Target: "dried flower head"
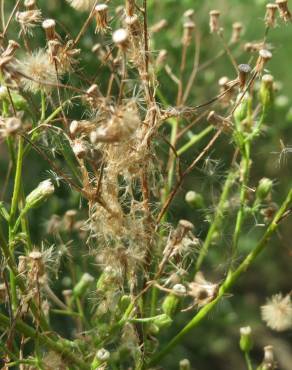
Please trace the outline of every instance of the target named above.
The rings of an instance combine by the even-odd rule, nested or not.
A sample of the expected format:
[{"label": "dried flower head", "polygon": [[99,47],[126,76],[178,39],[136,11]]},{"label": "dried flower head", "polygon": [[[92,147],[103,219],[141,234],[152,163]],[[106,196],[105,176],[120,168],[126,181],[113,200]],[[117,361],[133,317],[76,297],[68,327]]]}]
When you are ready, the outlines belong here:
[{"label": "dried flower head", "polygon": [[81,159],[85,157],[87,152],[87,148],[84,141],[80,140],[81,139],[77,139],[73,141],[71,145],[73,152],[78,159]]},{"label": "dried flower head", "polygon": [[217,128],[223,128],[224,131],[228,131],[231,129],[232,125],[232,123],[228,118],[221,116],[214,111],[211,111],[208,115],[206,120]]},{"label": "dried flower head", "polygon": [[267,326],[274,330],[279,331],[283,331],[288,329],[292,327],[292,304],[291,299],[289,295],[283,297],[281,293],[273,296],[267,301],[266,305],[262,306],[261,309],[262,319],[266,322]]},{"label": "dried flower head", "polygon": [[20,46],[17,42],[13,40],[9,40],[7,48],[5,49],[1,55],[1,58],[9,57],[13,57],[16,51],[16,50],[20,48]]},{"label": "dried flower head", "polygon": [[28,254],[28,271],[29,279],[28,279],[30,284],[34,284],[35,281],[41,282],[44,280],[39,278],[45,277],[44,276],[45,272],[45,266],[43,256],[41,252],[37,250],[34,250]]},{"label": "dried flower head", "polygon": [[183,26],[184,31],[183,32],[182,44],[186,46],[190,45],[192,39],[192,35],[195,28],[195,23],[192,21],[188,21],[184,23]]},{"label": "dried flower head", "polygon": [[282,19],[286,22],[290,21],[292,20],[292,16],[291,13],[288,8],[288,0],[276,0],[276,3],[278,6],[279,11],[281,19]]},{"label": "dried flower head", "polygon": [[269,345],[264,347],[264,358],[259,368],[261,370],[274,370],[278,367],[277,366],[274,356],[274,351],[273,346]]},{"label": "dried flower head", "polygon": [[272,54],[269,50],[265,49],[261,49],[259,52],[259,56],[255,67],[255,70],[260,73],[264,68],[267,62],[272,58]]},{"label": "dried flower head", "polygon": [[96,23],[96,27],[95,32],[102,32],[100,33],[106,32],[106,31],[108,28],[108,6],[105,4],[99,4],[95,7],[94,16],[95,14]]},{"label": "dried flower head", "polygon": [[139,19],[137,15],[135,13],[132,17],[126,16],[125,21],[125,23],[128,29],[130,34],[134,37],[141,35],[141,27]]},{"label": "dried flower head", "polygon": [[21,130],[22,126],[21,120],[19,118],[15,117],[4,118],[0,117],[0,135],[3,137],[9,137],[9,136],[18,134]]},{"label": "dried flower head", "polygon": [[159,32],[165,28],[167,27],[168,23],[166,19],[162,19],[150,27],[150,31],[151,33],[155,33]]},{"label": "dried flower head", "polygon": [[166,49],[161,49],[163,50],[160,50],[157,57],[155,61],[155,64],[156,68],[159,68],[163,66],[164,65],[167,58],[168,53]]},{"label": "dried flower head", "polygon": [[194,9],[189,9],[185,11],[183,15],[186,19],[191,20],[193,20],[195,12]]},{"label": "dried flower head", "polygon": [[245,87],[247,79],[251,71],[251,67],[247,64],[240,64],[238,67],[238,76],[240,88],[243,89]]},{"label": "dried flower head", "polygon": [[96,0],[66,0],[73,8],[79,11],[88,11],[92,10],[92,9],[96,2]]},{"label": "dried flower head", "polygon": [[239,41],[241,37],[243,28],[243,26],[241,22],[235,22],[234,24],[233,22],[232,28],[231,43],[235,43]]},{"label": "dried flower head", "polygon": [[274,28],[276,24],[276,12],[278,8],[276,4],[272,3],[268,3],[266,6],[265,23],[266,26],[272,28]]},{"label": "dried flower head", "polygon": [[209,282],[206,280],[201,272],[198,272],[195,277],[194,282],[189,283],[189,287],[188,294],[192,297],[194,298],[195,304],[199,306],[203,306],[212,301],[216,296],[217,295],[219,286],[216,284]]},{"label": "dried flower head", "polygon": [[19,64],[19,68],[22,74],[27,77],[22,78],[22,84],[24,89],[33,93],[37,93],[41,90],[50,91],[52,87],[52,85],[57,84],[57,78],[55,68],[53,64],[51,63],[47,53],[41,49],[31,54],[26,56]]},{"label": "dried flower head", "polygon": [[16,19],[18,23],[19,23],[21,28],[21,32],[25,34],[25,35],[29,34],[30,35],[32,34],[32,30],[36,25],[42,21],[42,15],[41,10],[37,9],[28,9],[28,10],[16,13]]},{"label": "dried flower head", "polygon": [[219,23],[220,11],[216,10],[211,10],[209,13],[209,22],[210,32],[213,33],[217,33],[219,31],[220,27]]},{"label": "dried flower head", "polygon": [[48,41],[48,52],[52,63],[56,63],[58,68],[58,73],[60,77],[60,74],[72,71],[74,66],[78,63],[78,59],[76,58],[80,53],[80,49],[74,49],[74,43],[71,39],[64,45],[56,39]]},{"label": "dried flower head", "polygon": [[55,29],[56,25],[56,23],[54,19],[45,19],[42,24],[42,28],[44,29],[46,36],[47,40],[54,40],[56,37]]}]

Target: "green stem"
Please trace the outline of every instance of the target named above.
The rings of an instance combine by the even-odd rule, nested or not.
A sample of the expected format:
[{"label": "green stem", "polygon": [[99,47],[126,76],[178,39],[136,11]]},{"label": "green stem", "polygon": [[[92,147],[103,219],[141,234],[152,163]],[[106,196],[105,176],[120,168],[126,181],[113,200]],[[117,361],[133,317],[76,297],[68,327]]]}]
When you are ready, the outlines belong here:
[{"label": "green stem", "polygon": [[44,91],[42,89],[41,94],[41,116],[40,120],[42,123],[45,119],[46,113],[46,96]]},{"label": "green stem", "polygon": [[196,264],[195,273],[199,270],[202,264],[211,244],[215,233],[220,227],[224,214],[225,203],[226,203],[230,190],[233,184],[235,179],[235,173],[231,170],[228,175],[224,184],[222,192],[216,211],[214,218],[212,221],[205,240],[199,254]]},{"label": "green stem", "polygon": [[16,166],[15,179],[14,183],[14,187],[11,206],[10,217],[9,224],[12,225],[14,221],[18,206],[18,203],[21,185],[22,168],[23,158],[23,139],[20,135],[19,139],[18,152]]},{"label": "green stem", "polygon": [[292,188],[291,188],[285,200],[278,211],[261,239],[254,249],[254,250],[249,253],[235,271],[230,273],[219,289],[217,297],[211,302],[202,307],[189,323],[150,361],[149,366],[153,366],[159,363],[159,361],[173,349],[184,337],[188,333],[202,321],[206,316],[217,304],[222,298],[235,284],[242,273],[246,272],[246,271],[266,246],[269,240],[278,227],[281,220],[292,203]]},{"label": "green stem", "polygon": [[210,125],[207,127],[198,134],[192,136],[190,140],[180,148],[177,150],[177,154],[180,156],[190,148],[196,144],[211,132],[214,128],[214,126],[212,125]]},{"label": "green stem", "polygon": [[237,254],[239,238],[243,223],[245,215],[245,209],[247,190],[249,176],[250,168],[250,144],[251,143],[247,142],[244,144],[243,157],[242,159],[243,163],[242,176],[242,180],[240,192],[240,207],[237,215],[235,228],[233,236],[232,253],[232,265]]},{"label": "green stem", "polygon": [[244,355],[247,367],[248,370],[253,370],[253,368],[251,360],[249,353],[250,352],[245,352]]},{"label": "green stem", "polygon": [[[33,328],[22,321],[18,319],[15,324],[15,329],[26,337],[29,338],[38,339],[42,345],[46,345],[50,349],[62,355],[63,358],[67,360],[68,364],[75,366],[79,369],[89,370],[89,366],[79,356],[74,354],[71,348],[69,348],[63,340],[56,337],[52,338],[47,333],[43,334],[38,332]],[[10,319],[4,315],[0,313],[0,326],[7,328],[10,326]]]},{"label": "green stem", "polygon": [[[15,175],[14,186],[9,219],[9,248],[12,255],[13,251],[13,241],[14,237],[12,233],[15,216],[17,212],[19,196],[20,193],[21,183],[22,166],[23,160],[23,138],[20,136],[19,138],[18,153],[17,157]],[[11,293],[12,309],[15,311],[17,308],[17,301],[16,276],[13,270],[9,270],[10,281]]]}]

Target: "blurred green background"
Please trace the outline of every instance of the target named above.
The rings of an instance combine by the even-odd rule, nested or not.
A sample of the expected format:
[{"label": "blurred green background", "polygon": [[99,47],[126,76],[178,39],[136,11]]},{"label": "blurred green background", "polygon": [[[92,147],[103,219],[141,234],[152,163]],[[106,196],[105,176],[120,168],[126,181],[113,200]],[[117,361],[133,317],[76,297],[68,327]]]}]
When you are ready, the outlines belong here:
[{"label": "blurred green background", "polygon": [[[242,277],[230,296],[223,301],[202,325],[186,336],[183,342],[163,360],[162,367],[169,370],[177,369],[179,360],[187,357],[195,370],[215,370],[245,369],[244,360],[238,346],[240,327],[249,325],[253,328],[255,347],[252,353],[254,359],[262,361],[262,346],[269,344],[274,345],[280,369],[292,370],[292,332],[278,334],[267,329],[260,317],[260,306],[265,303],[266,297],[279,292],[288,293],[291,289],[291,253],[291,217],[281,227],[278,233],[269,244],[269,248],[259,258],[249,273]],[[248,41],[260,41],[264,34],[264,18],[266,1],[236,0],[201,1],[197,0],[149,0],[149,21],[153,24],[163,18],[168,20],[167,28],[155,35],[152,47],[156,55],[160,49],[167,49],[169,53],[167,62],[175,71],[179,71],[183,13],[190,8],[195,9],[196,26],[201,30],[201,63],[213,57],[223,48],[217,38],[209,33],[208,20],[208,11],[215,8],[221,10],[221,20],[226,40],[230,38],[233,22],[239,21],[243,23],[244,31],[241,43],[232,51],[238,63],[247,63],[251,56],[243,51],[243,44]],[[250,185],[254,188],[262,177],[268,177],[274,180],[273,201],[280,204],[292,182],[292,151],[280,163],[281,141],[288,147],[292,147],[292,75],[291,71],[292,51],[292,25],[279,22],[278,27],[269,33],[268,42],[274,47],[272,60],[267,67],[279,83],[273,120],[268,125],[264,133],[258,140],[252,151],[253,164]],[[204,238],[206,231],[205,213],[190,209],[183,199],[187,190],[194,190],[203,194],[210,213],[215,205],[233,153],[233,146],[225,135],[209,154],[208,160],[201,164],[186,181],[171,207],[170,220],[175,223],[181,218],[186,218],[195,224],[197,237]],[[236,77],[235,72],[228,58],[223,56],[197,76],[188,104],[197,105],[216,95],[218,91],[217,79],[225,75],[232,79]],[[57,19],[61,29],[61,25],[75,37],[86,18],[86,14],[73,11],[64,0],[44,0],[38,2],[45,17]],[[33,226],[33,241],[38,245],[47,218],[53,213],[61,215],[68,209],[79,206],[79,197],[70,197],[68,189],[61,187],[48,207],[43,207],[35,212],[31,218],[35,217],[42,222]],[[216,246],[211,252],[204,267],[207,278],[217,280],[225,271],[231,243],[232,223],[230,228],[227,224]],[[48,165],[33,152],[26,160],[24,177],[25,189],[27,193],[47,176]],[[81,40],[82,55],[80,68],[89,75],[94,75],[99,63],[90,52],[93,45],[101,41],[99,35],[94,34],[94,24]],[[256,220],[248,219],[240,242],[242,254],[251,250],[262,233],[262,228],[256,225]],[[161,72],[159,78],[161,91],[170,104],[175,104],[176,87],[165,73]],[[164,333],[161,338],[163,342],[183,326],[191,316],[190,313],[177,316],[175,327]],[[3,186],[7,167],[7,154],[2,143],[0,151],[0,190]],[[183,157],[182,165],[186,166],[203,147],[206,142],[202,142],[198,147],[192,149]],[[32,39],[32,44],[45,43],[40,29],[38,38]],[[187,60],[187,71],[191,70],[193,58],[191,52]],[[112,13],[120,1],[110,1],[109,5]],[[101,73],[98,83],[102,86],[106,76]],[[7,10],[16,2],[7,0]],[[192,131],[199,132],[205,124],[201,124]],[[110,45],[110,37],[106,36],[101,39]],[[12,27],[9,36],[16,37]],[[59,330],[64,331],[62,321]],[[75,114],[81,116],[83,111]]]}]

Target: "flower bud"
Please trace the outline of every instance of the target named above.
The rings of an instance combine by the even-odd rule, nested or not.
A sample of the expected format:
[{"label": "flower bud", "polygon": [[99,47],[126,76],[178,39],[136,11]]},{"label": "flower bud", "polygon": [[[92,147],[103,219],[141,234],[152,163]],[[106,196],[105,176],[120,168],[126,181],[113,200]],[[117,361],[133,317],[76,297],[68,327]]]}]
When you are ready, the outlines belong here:
[{"label": "flower bud", "polygon": [[180,361],[179,364],[179,370],[189,370],[191,369],[190,362],[188,359],[184,359]]},{"label": "flower bud", "polygon": [[104,364],[109,360],[110,356],[110,352],[107,350],[103,348],[102,348],[98,350],[93,361],[91,365],[91,369],[94,370],[99,369],[101,364],[102,365]]},{"label": "flower bud", "polygon": [[161,328],[170,326],[172,322],[172,320],[166,313],[158,315],[153,318],[153,323],[155,326],[156,324],[158,328]]},{"label": "flower bud", "polygon": [[160,330],[158,326],[152,323],[151,323],[148,328],[149,333],[153,334],[151,335],[156,335],[158,334]]},{"label": "flower bud", "polygon": [[249,97],[248,93],[239,93],[237,97],[237,106],[233,114],[234,116],[235,122],[238,129],[240,132],[242,129],[241,124],[247,117],[248,113],[249,101]]},{"label": "flower bud", "polygon": [[94,278],[88,273],[84,273],[79,281],[75,286],[73,289],[73,294],[75,298],[82,296],[86,291],[90,285],[94,280]]},{"label": "flower bud", "polygon": [[123,295],[120,300],[119,303],[119,307],[122,312],[125,312],[126,310],[129,306],[131,302],[131,297],[128,295]]},{"label": "flower bud", "polygon": [[264,109],[269,110],[272,106],[274,98],[274,90],[273,86],[274,82],[274,79],[272,75],[267,74],[262,77],[262,78],[259,95],[260,93],[260,99]]},{"label": "flower bud", "polygon": [[26,207],[31,208],[35,208],[39,206],[53,194],[55,189],[50,179],[41,182],[36,189],[33,190],[26,198]]},{"label": "flower bud", "polygon": [[204,208],[204,200],[202,195],[201,194],[194,191],[188,191],[185,196],[185,200],[191,207],[199,209]]},{"label": "flower bud", "polygon": [[173,317],[176,311],[180,300],[178,296],[174,294],[169,294],[164,300],[162,304],[162,311],[167,315],[170,317]]},{"label": "flower bud", "polygon": [[170,317],[173,317],[177,309],[182,296],[186,295],[187,290],[185,286],[181,284],[175,284],[172,289],[174,293],[170,293],[164,300],[162,304],[162,310],[164,313]]},{"label": "flower bud", "polygon": [[262,178],[259,182],[259,184],[256,191],[256,198],[262,201],[263,200],[267,198],[267,197],[270,193],[272,189],[273,184],[272,180],[271,180],[267,178]]},{"label": "flower bud", "polygon": [[240,349],[244,352],[249,352],[252,348],[253,345],[251,337],[251,329],[248,325],[247,327],[244,327],[240,328]]}]

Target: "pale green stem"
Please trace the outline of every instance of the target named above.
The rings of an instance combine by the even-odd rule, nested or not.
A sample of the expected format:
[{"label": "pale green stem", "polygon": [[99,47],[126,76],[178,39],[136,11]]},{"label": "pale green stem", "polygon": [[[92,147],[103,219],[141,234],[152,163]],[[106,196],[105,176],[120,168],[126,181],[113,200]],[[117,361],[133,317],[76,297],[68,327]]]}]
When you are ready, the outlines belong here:
[{"label": "pale green stem", "polygon": [[[16,166],[15,174],[14,187],[11,205],[9,220],[9,249],[13,255],[13,241],[14,237],[13,232],[13,227],[15,218],[17,211],[20,191],[21,185],[22,165],[23,159],[23,139],[20,135],[19,139],[18,152]],[[12,307],[14,311],[17,309],[17,302],[16,281],[16,277],[14,272],[10,269],[9,273],[10,277],[11,297],[12,303]]]},{"label": "pale green stem", "polygon": [[[62,355],[62,356],[71,366],[75,366],[79,369],[89,370],[89,366],[78,355],[73,353],[72,349],[67,346],[64,342],[65,341],[56,337],[52,338],[46,333],[43,334],[38,332],[33,328],[22,321],[18,319],[15,324],[15,329],[26,337],[29,338],[38,339],[41,344],[46,346],[50,349]],[[10,324],[10,319],[4,315],[0,313],[0,326],[5,328],[9,328]]]},{"label": "pale green stem", "polygon": [[46,96],[44,91],[42,89],[41,94],[41,116],[40,120],[42,123],[45,119],[46,113]]},{"label": "pale green stem", "polygon": [[214,128],[214,126],[212,125],[210,125],[207,127],[198,134],[193,135],[189,141],[180,148],[177,150],[177,154],[180,156],[196,144],[211,132]]},{"label": "pale green stem", "polygon": [[247,190],[250,168],[250,143],[246,142],[244,146],[243,157],[242,180],[240,192],[240,207],[237,215],[235,228],[233,236],[232,253],[232,264],[236,257],[238,248],[238,244],[239,238],[243,223],[245,215],[245,210]]},{"label": "pale green stem", "polygon": [[244,355],[247,367],[248,370],[253,370],[253,368],[251,360],[249,353],[250,352],[245,352]]},{"label": "pale green stem", "polygon": [[223,297],[232,288],[239,278],[251,265],[259,254],[263,251],[272,235],[278,227],[281,220],[285,213],[291,205],[292,201],[292,187],[285,200],[278,211],[261,239],[254,249],[247,255],[243,261],[234,272],[231,272],[221,286],[217,296],[214,300],[202,307],[189,323],[153,358],[148,365],[153,366],[159,363],[161,359],[171,351],[176,345],[180,343],[187,333],[188,333],[201,322]]}]

